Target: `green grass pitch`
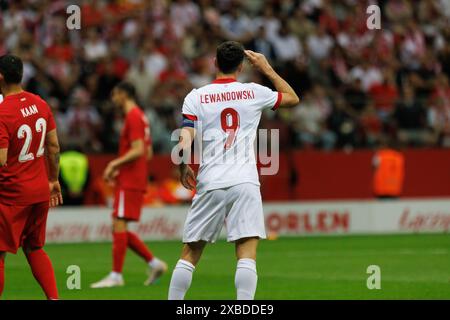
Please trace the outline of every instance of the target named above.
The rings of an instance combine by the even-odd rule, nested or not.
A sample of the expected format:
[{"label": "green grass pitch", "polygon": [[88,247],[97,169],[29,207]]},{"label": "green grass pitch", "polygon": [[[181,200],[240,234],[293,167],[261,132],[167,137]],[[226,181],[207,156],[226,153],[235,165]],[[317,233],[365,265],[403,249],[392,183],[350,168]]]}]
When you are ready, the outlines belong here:
[{"label": "green grass pitch", "polygon": [[[450,299],[450,235],[446,234],[437,235],[401,235],[283,238],[273,241],[263,241],[259,248],[258,263],[259,281],[256,299]],[[89,284],[108,274],[111,262],[111,245],[107,243],[61,244],[48,245],[46,249],[53,262],[55,268],[61,299],[166,299],[170,276],[170,272],[155,285],[146,287],[142,284],[146,277],[146,265],[132,252],[128,250],[124,271],[126,285],[120,288],[104,289],[90,289]],[[235,299],[234,280],[235,262],[233,245],[221,241],[206,248],[203,258],[195,272],[192,287],[185,298],[189,299]],[[31,275],[22,252],[17,255],[8,255],[6,259],[6,283],[3,299],[44,299],[43,294]],[[167,261],[172,269],[177,260],[181,246],[180,242],[150,242],[149,244],[156,255]],[[68,290],[66,286],[67,277],[66,270],[69,265],[78,265],[81,269],[82,290]],[[368,265],[378,265],[381,269],[381,290],[368,290],[366,284],[368,276],[366,272]]]}]

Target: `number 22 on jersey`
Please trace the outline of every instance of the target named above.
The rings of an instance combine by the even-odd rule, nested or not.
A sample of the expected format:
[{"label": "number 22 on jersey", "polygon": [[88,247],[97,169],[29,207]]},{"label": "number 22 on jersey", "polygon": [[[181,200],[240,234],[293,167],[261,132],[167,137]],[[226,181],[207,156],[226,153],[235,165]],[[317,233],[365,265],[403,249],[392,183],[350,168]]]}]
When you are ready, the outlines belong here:
[{"label": "number 22 on jersey", "polygon": [[[34,160],[35,156],[33,152],[30,152],[30,147],[32,142],[33,136],[33,130],[28,124],[24,124],[19,127],[17,134],[17,139],[25,139],[24,144],[19,155],[19,162],[25,162]],[[36,157],[40,157],[45,153],[44,145],[46,133],[47,126],[47,122],[44,118],[40,118],[36,120],[34,131],[41,134],[39,147],[36,153]]]}]

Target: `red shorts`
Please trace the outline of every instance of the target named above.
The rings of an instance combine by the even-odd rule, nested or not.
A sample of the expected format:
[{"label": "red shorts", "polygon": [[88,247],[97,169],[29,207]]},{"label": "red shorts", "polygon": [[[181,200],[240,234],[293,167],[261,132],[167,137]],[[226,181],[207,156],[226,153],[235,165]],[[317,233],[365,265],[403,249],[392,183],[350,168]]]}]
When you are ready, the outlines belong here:
[{"label": "red shorts", "polygon": [[112,217],[119,218],[127,220],[138,221],[140,220],[142,205],[143,207],[144,192],[139,190],[131,190],[117,188],[115,193],[114,206]]},{"label": "red shorts", "polygon": [[4,251],[16,254],[19,247],[40,248],[44,246],[45,240],[46,225],[49,206],[49,202],[45,202],[26,206],[11,206],[0,203],[0,251]]}]

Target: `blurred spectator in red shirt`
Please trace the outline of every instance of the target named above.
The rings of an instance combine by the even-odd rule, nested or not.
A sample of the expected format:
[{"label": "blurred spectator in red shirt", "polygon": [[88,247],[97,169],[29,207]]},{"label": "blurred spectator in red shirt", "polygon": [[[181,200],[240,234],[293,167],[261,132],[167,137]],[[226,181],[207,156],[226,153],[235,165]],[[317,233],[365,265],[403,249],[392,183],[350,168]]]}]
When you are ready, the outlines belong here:
[{"label": "blurred spectator in red shirt", "polygon": [[129,62],[122,56],[120,51],[121,45],[118,41],[112,41],[109,46],[109,60],[111,60],[113,67],[113,72],[118,79],[123,79],[128,70],[129,66]]},{"label": "blurred spectator in red shirt", "polygon": [[374,33],[373,32],[373,37],[371,41],[370,49],[374,56],[376,58],[383,62],[388,63],[393,60],[394,48],[394,35],[388,30],[380,30]]},{"label": "blurred spectator in red shirt", "polygon": [[88,27],[97,26],[102,24],[104,20],[104,14],[106,8],[102,2],[98,0],[84,0],[81,6],[81,21],[84,27]]},{"label": "blurred spectator in red shirt", "polygon": [[171,60],[168,64],[168,65],[167,69],[160,73],[159,78],[159,82],[164,83],[173,83],[182,82],[187,79],[187,75],[183,71],[176,67],[175,61]]},{"label": "blurred spectator in red shirt", "polygon": [[57,60],[67,61],[65,62],[71,61],[74,57],[74,50],[67,37],[67,34],[61,33],[57,33],[54,39],[54,43],[46,49],[45,53],[47,57]]},{"label": "blurred spectator in red shirt", "polygon": [[339,31],[339,23],[337,18],[332,9],[332,5],[328,2],[326,2],[323,6],[321,13],[319,17],[319,26],[325,30],[333,35],[337,35]]},{"label": "blurred spectator in red shirt", "polygon": [[395,104],[398,98],[398,91],[397,87],[392,70],[387,69],[383,71],[383,82],[379,83],[376,83],[369,88],[369,94],[373,101],[378,114],[383,121],[386,121],[391,114],[394,110]]},{"label": "blurred spectator in red shirt", "polygon": [[382,130],[383,126],[381,121],[377,114],[377,111],[373,103],[370,103],[366,109],[365,109],[360,118],[361,125],[365,136],[367,145],[372,146],[376,145],[380,138],[382,134]]}]

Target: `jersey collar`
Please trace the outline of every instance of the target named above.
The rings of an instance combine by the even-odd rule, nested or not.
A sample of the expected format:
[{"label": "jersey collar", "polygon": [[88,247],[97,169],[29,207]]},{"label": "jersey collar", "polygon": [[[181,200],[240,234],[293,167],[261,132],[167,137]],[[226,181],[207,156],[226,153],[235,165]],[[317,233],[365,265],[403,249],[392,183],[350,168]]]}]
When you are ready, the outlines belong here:
[{"label": "jersey collar", "polygon": [[25,91],[21,91],[21,92],[13,94],[7,95],[8,96],[3,96],[3,101],[11,100],[12,99],[17,99],[23,97],[25,93]]},{"label": "jersey collar", "polygon": [[219,78],[221,79],[216,79],[211,83],[216,84],[224,84],[228,83],[237,82],[237,80],[233,78]]}]

